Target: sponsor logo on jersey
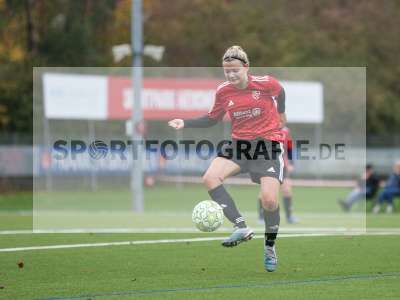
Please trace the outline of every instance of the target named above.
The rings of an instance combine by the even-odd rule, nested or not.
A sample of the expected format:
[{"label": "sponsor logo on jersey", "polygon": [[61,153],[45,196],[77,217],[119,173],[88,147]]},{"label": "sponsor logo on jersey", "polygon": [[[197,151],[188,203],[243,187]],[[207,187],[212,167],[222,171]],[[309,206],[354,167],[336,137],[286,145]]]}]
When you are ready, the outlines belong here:
[{"label": "sponsor logo on jersey", "polygon": [[234,103],[231,99],[228,104],[228,107],[230,107],[234,105]]},{"label": "sponsor logo on jersey", "polygon": [[232,117],[236,118],[234,119],[249,118],[256,117],[261,115],[261,108],[257,108],[259,107],[251,109],[250,109],[243,111],[236,111],[232,113]]},{"label": "sponsor logo on jersey", "polygon": [[232,116],[235,118],[241,118],[251,116],[251,109],[243,111],[237,111],[233,112]]},{"label": "sponsor logo on jersey", "polygon": [[253,108],[252,111],[252,115],[256,117],[257,116],[261,115],[261,109],[259,108]]}]

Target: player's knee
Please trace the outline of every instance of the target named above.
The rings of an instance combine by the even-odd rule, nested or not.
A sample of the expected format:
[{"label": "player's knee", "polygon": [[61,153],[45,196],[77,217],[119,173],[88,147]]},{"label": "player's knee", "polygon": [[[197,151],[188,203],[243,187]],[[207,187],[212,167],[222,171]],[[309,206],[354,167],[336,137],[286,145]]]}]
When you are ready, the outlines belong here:
[{"label": "player's knee", "polygon": [[273,196],[275,195],[266,194],[262,194],[261,197],[262,204],[264,209],[268,211],[273,211],[277,209],[278,208],[278,204],[277,197]]},{"label": "player's knee", "polygon": [[223,183],[223,179],[213,174],[207,173],[203,175],[202,179],[205,186],[209,189],[210,189],[214,188]]}]

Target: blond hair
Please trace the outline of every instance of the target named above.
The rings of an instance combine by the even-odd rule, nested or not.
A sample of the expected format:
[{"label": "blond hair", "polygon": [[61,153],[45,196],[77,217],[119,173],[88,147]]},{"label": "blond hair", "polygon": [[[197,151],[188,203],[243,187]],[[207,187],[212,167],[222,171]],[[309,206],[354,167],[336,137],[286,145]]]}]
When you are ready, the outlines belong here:
[{"label": "blond hair", "polygon": [[228,62],[233,60],[236,59],[240,61],[245,65],[249,66],[249,60],[247,55],[245,51],[240,46],[236,45],[235,45],[228,48],[222,58],[222,61],[226,61]]}]

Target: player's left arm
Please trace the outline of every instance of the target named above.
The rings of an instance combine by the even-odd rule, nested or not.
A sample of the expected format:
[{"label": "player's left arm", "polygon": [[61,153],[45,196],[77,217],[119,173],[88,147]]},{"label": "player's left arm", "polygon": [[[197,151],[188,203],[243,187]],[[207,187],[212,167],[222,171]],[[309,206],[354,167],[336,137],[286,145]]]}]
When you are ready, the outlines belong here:
[{"label": "player's left arm", "polygon": [[286,96],[285,95],[285,91],[281,84],[280,85],[279,81],[274,78],[270,76],[269,79],[266,84],[266,89],[271,97],[275,100],[276,105],[280,120],[280,126],[281,128],[285,126],[286,122],[285,105]]},{"label": "player's left arm", "polygon": [[280,127],[283,128],[286,124],[287,120],[285,110],[285,91],[283,87],[281,87],[280,91],[276,99],[277,99],[277,109],[279,114],[280,120]]},{"label": "player's left arm", "polygon": [[279,114],[280,118],[280,128],[283,128],[286,124],[287,120],[286,115],[285,113],[281,113]]}]

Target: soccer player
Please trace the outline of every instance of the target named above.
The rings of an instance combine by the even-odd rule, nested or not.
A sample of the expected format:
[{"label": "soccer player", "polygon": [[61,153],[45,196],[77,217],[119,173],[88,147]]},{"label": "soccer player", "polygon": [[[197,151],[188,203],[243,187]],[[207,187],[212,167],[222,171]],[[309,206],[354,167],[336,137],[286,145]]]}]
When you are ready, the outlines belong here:
[{"label": "soccer player", "polygon": [[373,211],[375,214],[380,212],[381,207],[384,203],[385,201],[387,204],[386,209],[386,213],[392,213],[393,211],[393,198],[396,196],[400,196],[400,160],[394,164],[393,169],[393,173],[388,179],[383,190],[378,197],[378,203],[374,206]]},{"label": "soccer player", "polygon": [[285,110],[285,95],[284,90],[276,79],[270,76],[253,76],[249,74],[249,59],[244,50],[239,46],[233,46],[228,48],[222,58],[222,65],[227,81],[218,86],[216,91],[215,102],[208,114],[200,118],[187,120],[177,119],[171,120],[168,124],[175,129],[190,128],[204,128],[211,127],[223,118],[225,114],[229,114],[232,124],[232,143],[220,149],[218,155],[211,163],[203,178],[210,197],[222,207],[226,218],[234,224],[235,229],[231,236],[224,240],[222,245],[226,247],[232,247],[252,238],[254,233],[251,228],[247,227],[245,220],[238,210],[233,200],[223,185],[225,179],[242,172],[249,173],[252,181],[260,184],[261,199],[265,212],[265,233],[264,264],[266,271],[273,272],[277,266],[277,257],[275,247],[275,243],[280,222],[278,198],[280,185],[283,180],[284,161],[283,156],[284,149],[282,143],[284,139],[280,126],[286,121]]},{"label": "soccer player", "polygon": [[[281,186],[282,197],[285,214],[287,223],[292,224],[298,223],[298,218],[293,215],[293,200],[292,183],[289,176],[294,170],[294,166],[292,158],[293,144],[291,135],[290,130],[286,125],[281,129],[284,136],[284,150],[285,148],[284,157],[284,161],[285,165],[284,174],[285,174],[283,182]],[[259,210],[259,220],[263,222],[264,216],[264,210],[262,206],[261,195],[258,196]]]}]

